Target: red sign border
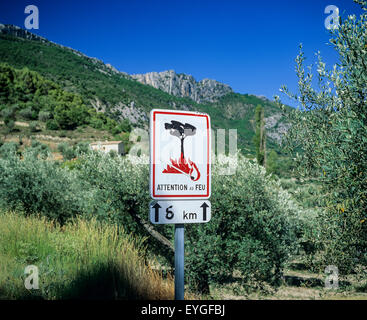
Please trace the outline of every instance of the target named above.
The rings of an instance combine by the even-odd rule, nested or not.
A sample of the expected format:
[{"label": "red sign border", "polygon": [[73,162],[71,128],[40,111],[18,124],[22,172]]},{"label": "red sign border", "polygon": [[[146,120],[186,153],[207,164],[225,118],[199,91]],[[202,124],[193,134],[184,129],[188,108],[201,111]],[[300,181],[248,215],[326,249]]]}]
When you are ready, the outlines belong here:
[{"label": "red sign border", "polygon": [[[152,183],[151,188],[152,188],[151,192],[153,198],[201,198],[206,199],[210,197],[210,151],[211,153],[210,146],[210,136],[211,134],[209,124],[209,116],[206,114],[195,113],[175,112],[170,111],[152,110],[153,122],[153,156],[152,171],[153,169],[152,176]],[[207,161],[208,159],[207,168],[207,193],[203,195],[197,195],[199,194],[193,195],[156,195],[155,192],[155,128],[156,114],[161,114],[178,115],[204,117],[206,118],[207,126],[207,145],[208,143],[207,152]]]}]

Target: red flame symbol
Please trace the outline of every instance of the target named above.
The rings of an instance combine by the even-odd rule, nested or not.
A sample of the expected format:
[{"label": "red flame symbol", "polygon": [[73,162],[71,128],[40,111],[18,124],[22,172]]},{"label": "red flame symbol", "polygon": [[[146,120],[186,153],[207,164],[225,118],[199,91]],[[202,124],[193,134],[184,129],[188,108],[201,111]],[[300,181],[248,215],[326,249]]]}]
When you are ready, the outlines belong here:
[{"label": "red flame symbol", "polygon": [[189,159],[185,159],[182,153],[181,152],[181,156],[179,160],[170,159],[171,163],[171,165],[167,165],[167,166],[166,170],[165,168],[162,173],[183,174],[189,176],[192,181],[197,181],[200,177],[200,173],[195,163]]}]

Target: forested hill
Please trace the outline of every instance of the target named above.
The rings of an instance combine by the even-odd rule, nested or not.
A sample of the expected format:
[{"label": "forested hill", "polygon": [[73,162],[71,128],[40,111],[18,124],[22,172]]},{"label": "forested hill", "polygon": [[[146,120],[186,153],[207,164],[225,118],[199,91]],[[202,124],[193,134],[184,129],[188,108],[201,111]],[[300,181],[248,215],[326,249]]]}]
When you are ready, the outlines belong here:
[{"label": "forested hill", "polygon": [[[210,114],[214,128],[238,129],[238,139],[239,147],[246,153],[253,153],[252,138],[254,134],[253,118],[256,105],[264,106],[269,149],[279,149],[278,143],[287,126],[283,121],[282,115],[274,103],[264,98],[251,95],[234,93],[231,89],[226,94],[208,100],[202,99],[199,104],[189,97],[179,96],[165,92],[150,85],[141,83],[128,74],[119,71],[98,59],[89,57],[73,49],[59,45],[14,26],[0,25],[0,60],[3,64],[1,78],[7,77],[3,73],[11,73],[7,67],[18,69],[26,68],[27,72],[35,71],[33,78],[41,79],[47,82],[53,89],[54,97],[57,91],[63,98],[60,109],[67,108],[70,101],[80,107],[79,111],[85,114],[87,108],[91,119],[96,122],[99,116],[94,115],[93,109],[106,115],[100,119],[105,123],[112,119],[117,122],[109,125],[118,129],[118,124],[124,119],[128,119],[133,125],[144,126],[148,123],[149,111],[153,108],[163,108],[204,111]],[[36,112],[40,112],[40,107],[32,106],[32,101],[20,101],[21,105]],[[11,101],[2,101],[3,104],[17,103],[16,99],[27,100],[27,95],[20,97],[13,95]],[[210,82],[203,81],[201,90],[205,92],[205,84]]]}]

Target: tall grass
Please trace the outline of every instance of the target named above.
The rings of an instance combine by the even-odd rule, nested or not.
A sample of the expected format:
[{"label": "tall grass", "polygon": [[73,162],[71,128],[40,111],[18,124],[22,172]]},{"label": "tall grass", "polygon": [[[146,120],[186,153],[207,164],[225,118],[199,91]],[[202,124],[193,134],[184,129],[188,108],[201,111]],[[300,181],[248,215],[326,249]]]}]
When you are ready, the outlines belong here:
[{"label": "tall grass", "polygon": [[[126,233],[121,227],[99,223],[95,220],[87,221],[78,218],[61,227],[56,223],[41,217],[27,217],[11,212],[0,212],[0,298],[5,299],[133,299],[172,299],[174,288],[172,278],[164,279],[160,273],[151,269],[146,263],[144,241]],[[39,290],[27,290],[24,285],[24,268],[31,263],[39,268]]]}]

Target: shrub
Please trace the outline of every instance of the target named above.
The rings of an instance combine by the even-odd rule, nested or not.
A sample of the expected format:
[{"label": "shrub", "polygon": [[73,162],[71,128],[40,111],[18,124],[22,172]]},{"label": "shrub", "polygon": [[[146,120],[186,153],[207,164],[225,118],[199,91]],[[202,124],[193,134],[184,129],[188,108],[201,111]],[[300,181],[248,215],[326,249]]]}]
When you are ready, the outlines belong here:
[{"label": "shrub", "polygon": [[270,174],[277,174],[278,172],[278,168],[277,164],[278,156],[275,150],[271,150],[271,151],[269,154],[266,165],[267,167],[267,173]]},{"label": "shrub", "polygon": [[1,114],[4,119],[4,123],[7,128],[7,131],[10,132],[14,130],[15,124],[16,116],[15,116],[17,108],[16,106],[11,106],[13,107],[8,107],[1,110]]},{"label": "shrub", "polygon": [[0,146],[0,157],[2,158],[6,158],[16,153],[19,147],[19,146],[17,143],[13,142],[6,142]]},{"label": "shrub", "polygon": [[29,128],[31,132],[37,132],[39,130],[38,127],[38,123],[36,121],[32,121],[31,123],[30,121]]},{"label": "shrub", "polygon": [[120,123],[119,127],[121,131],[126,132],[131,132],[132,126],[131,128],[131,124],[129,120],[129,119],[125,118],[127,119],[125,119]]},{"label": "shrub", "polygon": [[28,107],[19,111],[19,114],[23,119],[28,120],[33,120],[37,118],[37,113],[30,107]]},{"label": "shrub", "polygon": [[1,115],[4,119],[5,124],[10,120],[16,120],[15,115],[17,108],[16,106],[11,106],[13,107],[8,107],[1,110]]},{"label": "shrub", "polygon": [[38,117],[39,121],[43,122],[47,122],[51,117],[51,113],[46,111],[40,111]]},{"label": "shrub", "polygon": [[265,166],[266,164],[266,140],[265,127],[264,112],[264,108],[260,105],[258,105],[255,110],[255,123],[256,127],[255,134],[253,138],[253,142],[255,146],[256,154],[256,158],[259,165]]},{"label": "shrub", "polygon": [[51,119],[50,119],[46,121],[46,129],[51,130],[58,130],[59,128],[59,126],[57,122],[55,121],[57,120]]},{"label": "shrub", "polygon": [[67,143],[65,142],[58,144],[57,148],[58,150],[62,155],[65,161],[66,160],[70,160],[76,157],[76,153],[74,148]]},{"label": "shrub", "polygon": [[120,133],[120,129],[117,125],[117,127],[115,127],[110,130],[111,134],[116,135]]},{"label": "shrub", "polygon": [[32,154],[35,158],[47,159],[50,153],[50,149],[47,145],[40,142],[32,139],[31,143],[31,147],[27,149],[28,152]]},{"label": "shrub", "polygon": [[31,148],[24,153],[24,159],[22,160],[13,152],[8,154],[6,158],[0,158],[0,204],[3,208],[14,209],[19,209],[28,214],[40,214],[63,223],[68,219],[83,211],[83,203],[85,199],[82,187],[72,172],[68,172],[58,167],[56,163],[38,158],[38,152]]},{"label": "shrub", "polygon": [[7,132],[12,132],[14,130],[15,126],[15,121],[11,119],[9,121],[9,119],[5,122],[6,126]]},{"label": "shrub", "polygon": [[95,128],[96,129],[102,129],[103,125],[103,121],[101,119],[94,117],[93,116],[90,120],[90,123],[91,127]]},{"label": "shrub", "polygon": [[76,146],[76,152],[77,154],[81,154],[88,153],[90,151],[90,147],[88,142],[79,142]]},{"label": "shrub", "polygon": [[297,225],[301,211],[291,199],[289,194],[280,188],[279,183],[266,176],[265,169],[250,161],[241,157],[235,175],[220,175],[218,169],[214,170],[212,179],[213,185],[211,202],[212,206],[212,218],[210,222],[202,225],[191,225],[186,227],[187,269],[188,281],[192,289],[205,293],[209,293],[209,282],[222,283],[230,279],[235,271],[239,272],[241,280],[246,289],[262,287],[266,283],[273,285],[279,284],[282,276],[282,269],[285,263],[295,251],[297,244]]},{"label": "shrub", "polygon": [[79,155],[85,154],[89,152],[90,151],[89,144],[89,143],[84,142],[80,142],[75,146],[70,146],[68,143],[65,142],[61,143],[57,146],[58,151],[63,155],[64,160],[71,160],[75,158]]},{"label": "shrub", "polygon": [[93,194],[89,203],[89,207],[87,211],[90,215],[95,216],[99,219],[116,223],[121,224],[125,227],[127,232],[134,232],[138,234],[142,231],[134,219],[134,214],[140,214],[145,216],[149,206],[149,190],[148,186],[149,180],[148,167],[145,165],[135,165],[126,158],[119,157],[115,157],[99,152],[93,152],[80,157],[80,164],[77,168],[78,177],[84,184],[93,186],[92,190]]}]

